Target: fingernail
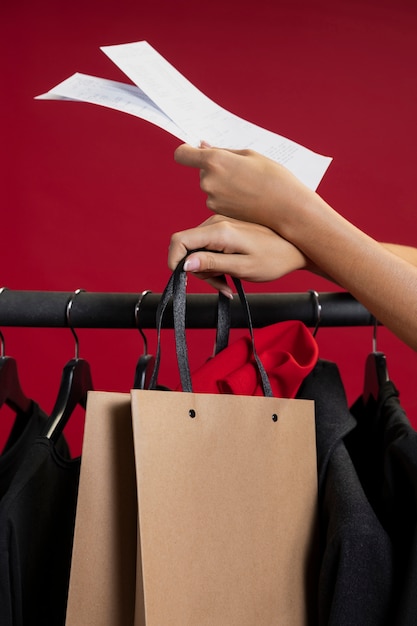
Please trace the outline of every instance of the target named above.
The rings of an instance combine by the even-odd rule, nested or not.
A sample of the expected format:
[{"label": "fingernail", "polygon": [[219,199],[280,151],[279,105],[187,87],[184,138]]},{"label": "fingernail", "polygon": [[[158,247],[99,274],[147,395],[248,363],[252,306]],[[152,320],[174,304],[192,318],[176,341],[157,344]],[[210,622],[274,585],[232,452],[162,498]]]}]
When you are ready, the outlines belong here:
[{"label": "fingernail", "polygon": [[187,259],[184,264],[184,271],[189,272],[197,271],[200,267],[200,261],[198,257],[192,257],[188,259]]},{"label": "fingernail", "polygon": [[225,296],[231,300],[233,300],[233,294],[232,292],[225,288],[226,289],[220,289],[220,292]]}]

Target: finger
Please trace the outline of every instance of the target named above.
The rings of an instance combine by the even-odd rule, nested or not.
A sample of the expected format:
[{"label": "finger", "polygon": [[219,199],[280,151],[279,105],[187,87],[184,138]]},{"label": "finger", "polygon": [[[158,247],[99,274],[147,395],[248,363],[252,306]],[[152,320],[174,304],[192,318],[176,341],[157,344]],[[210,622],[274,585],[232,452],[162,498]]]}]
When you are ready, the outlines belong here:
[{"label": "finger", "polygon": [[189,250],[205,248],[221,252],[224,248],[224,244],[214,230],[208,224],[195,228],[179,232],[172,235],[169,247],[168,258],[168,265],[173,271]]},{"label": "finger", "polygon": [[254,152],[249,149],[241,149],[223,148],[209,144],[206,140],[201,140],[199,146],[200,149],[208,149],[210,148],[214,150],[217,150],[243,156],[246,156],[253,153]]},{"label": "finger", "polygon": [[[176,268],[178,264],[188,252],[188,250],[199,247],[204,247],[197,244],[190,245],[190,235],[196,235],[199,230],[205,226],[209,226],[214,218],[210,218],[196,229],[192,229],[173,235],[170,246],[168,258],[168,265],[172,271]],[[214,270],[213,274],[206,270],[201,272],[197,271],[201,265],[195,252],[185,261],[184,270],[190,272],[198,278],[205,281],[215,289],[221,292],[229,298],[233,299],[233,293],[222,273],[219,277]],[[187,237],[187,243],[190,247],[188,248],[182,240],[183,236]],[[205,241],[206,239],[201,240],[197,237],[193,241]],[[207,261],[204,261],[203,267],[208,265]],[[193,270],[193,263],[195,264],[196,271]],[[192,261],[193,258],[198,260]],[[191,257],[191,265],[189,260]],[[188,269],[186,266],[188,262]]]},{"label": "finger", "polygon": [[173,272],[178,264],[184,257],[188,253],[188,249],[183,241],[178,237],[179,233],[172,236],[168,251],[168,266]]},{"label": "finger", "polygon": [[220,254],[216,252],[206,251],[201,251],[190,254],[184,265],[184,270],[196,275],[200,278],[208,277],[212,280],[219,276],[226,274],[240,278],[245,278],[248,274],[248,264],[246,255],[238,254]]},{"label": "finger", "polygon": [[224,276],[213,277],[209,277],[205,274],[196,273],[192,275],[195,276],[199,279],[204,281],[216,290],[222,293],[230,299],[233,299],[233,292],[231,288],[228,284]]},{"label": "finger", "polygon": [[206,142],[202,141],[198,149],[187,144],[180,145],[174,152],[174,158],[177,163],[188,166],[203,169],[211,152],[216,151],[228,152],[235,155],[242,156],[248,156],[254,153],[248,149],[232,149],[212,147],[211,145]]},{"label": "finger", "polygon": [[187,144],[182,144],[175,150],[174,154],[174,158],[177,163],[187,166],[192,167],[201,168],[203,164],[203,153],[206,151],[199,148],[195,148]]}]

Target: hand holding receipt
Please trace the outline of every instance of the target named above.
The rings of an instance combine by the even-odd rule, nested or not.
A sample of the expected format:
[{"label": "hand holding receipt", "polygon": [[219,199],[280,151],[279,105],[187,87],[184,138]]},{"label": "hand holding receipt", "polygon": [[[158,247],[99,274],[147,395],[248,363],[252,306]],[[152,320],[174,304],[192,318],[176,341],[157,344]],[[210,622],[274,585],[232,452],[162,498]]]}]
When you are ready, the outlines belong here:
[{"label": "hand holding receipt", "polygon": [[108,46],[100,48],[126,75],[135,85],[131,85],[78,73],[36,98],[50,100],[70,100],[95,104],[127,113],[152,123],[186,143],[197,147],[202,140],[218,147],[233,149],[252,149],[284,165],[308,187],[316,189],[331,162],[331,158],[320,155],[292,141],[243,119],[226,110],[211,100],[191,83],[146,41]]}]

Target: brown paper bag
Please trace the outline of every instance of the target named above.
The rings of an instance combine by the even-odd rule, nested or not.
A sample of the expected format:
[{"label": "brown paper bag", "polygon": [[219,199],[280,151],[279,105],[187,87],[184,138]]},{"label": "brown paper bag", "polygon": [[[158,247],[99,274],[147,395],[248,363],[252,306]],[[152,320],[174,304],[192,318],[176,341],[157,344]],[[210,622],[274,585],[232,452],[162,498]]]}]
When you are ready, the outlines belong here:
[{"label": "brown paper bag", "polygon": [[317,483],[314,408],[312,401],[269,398],[136,390],[131,392],[138,500],[141,561],[146,626],[299,626],[314,622],[314,560],[317,501]]},{"label": "brown paper bag", "polygon": [[86,412],[73,548],[67,609],[66,626],[132,626],[134,622],[136,583],[135,577],[136,563],[137,506],[130,395],[118,393],[89,392]]},{"label": "brown paper bag", "polygon": [[[274,398],[267,374],[256,352],[248,303],[240,281],[234,280],[245,313],[252,338],[253,354],[265,397],[193,394],[185,336],[186,298],[186,278],[182,260],[172,275],[158,305],[157,315],[158,346],[149,390],[131,391],[138,502],[140,565],[143,587],[144,622],[149,626],[302,626],[315,622],[315,586],[314,555],[316,543],[317,499],[317,476],[314,405],[312,401]],[[177,359],[183,392],[157,391],[156,387],[160,357],[162,318],[172,297]],[[219,300],[217,341],[220,328],[225,337],[230,318]],[[137,602],[141,590],[137,584]]]}]

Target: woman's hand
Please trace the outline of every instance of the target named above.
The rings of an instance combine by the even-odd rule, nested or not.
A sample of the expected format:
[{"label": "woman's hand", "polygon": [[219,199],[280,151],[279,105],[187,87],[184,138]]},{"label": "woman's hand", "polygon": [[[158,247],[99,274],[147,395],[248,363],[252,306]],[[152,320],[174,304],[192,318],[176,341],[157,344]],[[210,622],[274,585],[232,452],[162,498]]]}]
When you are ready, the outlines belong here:
[{"label": "woman's hand", "polygon": [[171,239],[169,250],[168,265],[172,271],[189,250],[204,248],[208,249],[190,254],[184,267],[186,271],[191,272],[228,296],[232,297],[232,292],[221,277],[225,274],[253,282],[262,282],[276,279],[295,270],[307,268],[308,262],[302,253],[290,243],[271,230],[261,225],[239,221],[235,219],[217,215],[210,218],[195,228],[175,233]]},{"label": "woman's hand", "polygon": [[185,144],[176,149],[175,157],[178,162],[201,170],[201,187],[208,195],[207,206],[217,213],[229,216],[227,221],[218,215],[197,228],[173,235],[169,258],[170,268],[174,267],[187,250],[204,247],[224,252],[220,254],[201,252],[191,255],[187,268],[217,287],[225,289],[224,283],[219,284],[217,276],[223,273],[254,281],[272,280],[299,268],[306,268],[329,278],[348,291],[360,302],[383,324],[417,352],[417,252],[411,248],[397,245],[382,245],[344,218],[314,192],[306,187],[284,167],[250,150],[232,151],[207,147],[193,148]]},{"label": "woman's hand", "polygon": [[262,224],[281,233],[286,220],[296,220],[299,209],[312,201],[316,194],[305,186],[283,166],[251,150],[233,151],[208,147],[203,142],[200,148],[194,148],[186,144],[179,146],[175,152],[175,159],[178,163],[200,169],[200,187],[207,195],[207,207],[216,213],[237,219]]}]

